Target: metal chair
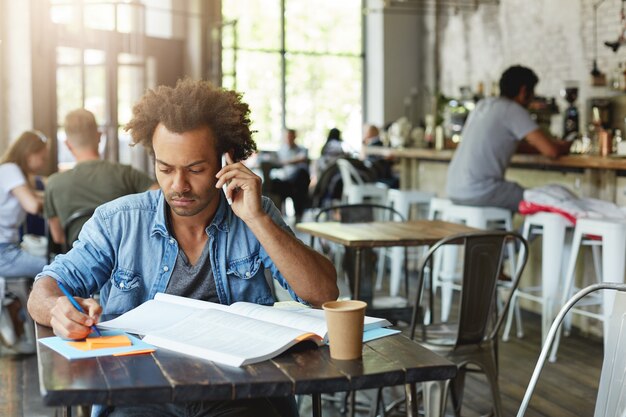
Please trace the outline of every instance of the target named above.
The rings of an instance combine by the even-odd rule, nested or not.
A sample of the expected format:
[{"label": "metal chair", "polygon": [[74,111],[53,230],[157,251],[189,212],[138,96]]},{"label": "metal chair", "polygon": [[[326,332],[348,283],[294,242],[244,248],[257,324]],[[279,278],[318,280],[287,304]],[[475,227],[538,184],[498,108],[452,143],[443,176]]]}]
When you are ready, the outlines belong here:
[{"label": "metal chair", "polygon": [[[397,221],[402,222],[406,219],[396,210],[391,207],[377,204],[362,203],[360,204],[349,204],[339,205],[323,208],[317,213],[315,221],[320,222],[335,221],[343,223],[353,223],[377,221]],[[344,253],[343,246],[329,243],[311,236],[310,246],[319,250],[323,253],[332,258],[338,271],[345,271],[350,282],[350,289],[353,290],[354,276],[354,251],[347,247]],[[376,270],[373,265],[375,261],[373,249],[362,250],[361,265],[362,276],[361,285],[372,282],[371,277],[366,276]],[[408,295],[408,269],[406,253],[407,249],[405,247],[404,266],[405,283],[404,281],[405,294]],[[373,290],[363,285],[362,290],[363,296]]]},{"label": "metal chair", "polygon": [[[451,395],[456,415],[460,414],[466,372],[478,371],[485,374],[490,385],[493,398],[493,409],[496,417],[502,416],[502,411],[498,379],[498,363],[497,354],[498,332],[506,316],[512,295],[517,287],[527,259],[526,254],[522,257],[511,282],[510,291],[502,308],[497,309],[498,279],[502,265],[504,248],[512,241],[517,240],[527,253],[527,242],[519,233],[507,231],[486,231],[455,235],[441,240],[428,251],[418,275],[417,290],[410,330],[410,337],[457,364],[458,372],[451,385]],[[458,306],[458,319],[456,323],[448,322],[441,324],[421,324],[421,307],[426,267],[430,265],[436,254],[448,244],[462,244],[464,257],[461,290]],[[441,389],[434,383],[424,383],[424,398],[429,398],[429,389]],[[445,404],[429,404],[432,412],[432,407],[439,408],[434,415],[443,411]],[[421,327],[420,337],[416,339],[416,330],[419,322]],[[433,310],[432,293],[429,300],[431,313]],[[428,280],[432,281],[432,276],[428,273]]]},{"label": "metal chair", "polygon": [[626,358],[623,353],[626,348],[626,293],[626,284],[620,283],[603,282],[591,285],[581,290],[568,300],[558,313],[551,326],[544,343],[516,417],[523,417],[526,411],[557,332],[566,315],[578,301],[593,292],[601,290],[615,290],[621,293],[616,295],[613,311],[608,321],[609,332],[605,336],[605,351],[594,415],[596,417],[608,417],[619,416],[624,417],[626,413]]},{"label": "metal chair", "polygon": [[70,250],[74,241],[77,239],[80,230],[86,221],[90,219],[96,209],[92,207],[75,210],[67,219],[63,227],[65,236],[65,244],[61,246],[64,253]]}]

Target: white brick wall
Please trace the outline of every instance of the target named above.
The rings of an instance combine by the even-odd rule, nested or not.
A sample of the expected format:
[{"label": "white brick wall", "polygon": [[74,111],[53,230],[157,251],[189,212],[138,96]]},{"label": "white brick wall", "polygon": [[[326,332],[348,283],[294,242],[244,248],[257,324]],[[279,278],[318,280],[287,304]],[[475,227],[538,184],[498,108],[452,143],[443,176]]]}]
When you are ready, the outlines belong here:
[{"label": "white brick wall", "polygon": [[[540,95],[557,98],[560,109],[565,110],[566,102],[559,96],[564,80],[578,80],[580,84],[578,106],[581,111],[582,123],[586,123],[584,107],[587,98],[612,94],[610,91],[591,87],[589,82],[594,51],[593,44],[593,5],[598,0],[500,0],[499,5],[480,6],[475,12],[452,14],[440,17],[440,66],[440,90],[447,95],[458,96],[460,87],[468,84],[474,91],[480,81],[484,82],[486,94],[490,92],[492,82],[497,82],[502,71],[511,65],[520,64],[532,68],[540,78],[536,93]],[[626,44],[614,53],[603,42],[617,40],[621,28],[620,15],[621,0],[606,0],[598,8],[598,22],[597,53],[599,69],[610,79],[611,72],[618,62],[626,62]]]}]

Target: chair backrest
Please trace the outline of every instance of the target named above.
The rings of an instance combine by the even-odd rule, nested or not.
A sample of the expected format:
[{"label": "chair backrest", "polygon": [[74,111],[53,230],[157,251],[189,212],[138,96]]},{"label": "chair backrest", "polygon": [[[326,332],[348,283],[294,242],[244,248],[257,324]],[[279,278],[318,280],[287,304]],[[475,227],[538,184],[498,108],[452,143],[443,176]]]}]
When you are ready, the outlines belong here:
[{"label": "chair backrest", "polygon": [[348,161],[346,159],[340,158],[336,162],[341,174],[341,177],[343,182],[344,190],[349,187],[354,186],[363,185],[365,182],[359,173],[353,165]]},{"label": "chair backrest", "polygon": [[[598,417],[619,416],[626,417],[626,357],[624,353],[626,346],[626,295],[620,293],[620,297],[615,297],[614,307],[606,328],[605,352],[594,416]],[[601,290],[615,290],[621,293],[626,292],[626,284],[621,283],[602,282],[585,287],[569,299],[561,309],[554,320],[547,335],[518,412],[516,417],[523,417],[529,404],[531,398],[559,327],[565,316],[576,303],[590,293]]]},{"label": "chair backrest", "polygon": [[85,222],[93,215],[96,208],[90,207],[76,210],[67,218],[64,225],[65,241],[63,251],[66,252],[71,248],[73,243],[76,239],[80,230]]},{"label": "chair backrest", "polygon": [[[472,344],[477,344],[486,339],[495,340],[505,317],[512,295],[518,284],[527,259],[526,250],[514,277],[512,277],[511,290],[501,310],[497,312],[497,286],[503,258],[503,248],[511,239],[516,240],[527,249],[527,241],[517,232],[503,231],[481,231],[477,232],[459,234],[444,238],[431,247],[423,261],[418,274],[417,292],[411,326],[411,338],[414,338],[417,324],[421,314],[420,306],[423,293],[425,272],[431,264],[436,252],[443,249],[446,244],[463,244],[464,261],[461,292],[458,315],[459,319],[455,343],[456,347]],[[424,327],[423,336],[428,337],[427,333]],[[428,287],[432,289],[432,281]],[[431,317],[435,316],[431,310]]]},{"label": "chair backrest", "polygon": [[315,221],[319,222],[328,221],[337,221],[343,223],[353,223],[377,221],[397,221],[402,222],[406,220],[403,215],[392,207],[383,205],[367,203],[360,203],[358,204],[349,204],[339,205],[323,208],[316,215]]}]

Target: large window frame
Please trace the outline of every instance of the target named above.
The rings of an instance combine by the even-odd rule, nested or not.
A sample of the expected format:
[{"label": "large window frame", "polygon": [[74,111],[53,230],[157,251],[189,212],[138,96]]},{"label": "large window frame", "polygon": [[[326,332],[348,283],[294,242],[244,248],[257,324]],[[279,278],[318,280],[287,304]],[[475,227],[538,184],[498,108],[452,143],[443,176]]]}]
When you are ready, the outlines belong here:
[{"label": "large window frame", "polygon": [[[264,55],[278,57],[280,70],[277,79],[279,97],[274,97],[273,101],[279,108],[280,115],[272,124],[269,131],[258,132],[255,138],[260,149],[276,149],[280,144],[280,131],[288,127],[298,130],[299,141],[309,148],[309,154],[314,157],[318,156],[328,131],[332,127],[337,127],[342,130],[344,139],[350,149],[356,152],[360,149],[365,94],[364,90],[365,70],[363,2],[359,0],[354,12],[359,14],[360,27],[356,28],[361,39],[355,53],[326,50],[303,49],[290,46],[287,17],[290,0],[276,0],[276,4],[269,0],[264,3],[273,7],[278,3],[278,40],[268,47],[268,42],[260,42],[264,45],[257,47],[247,47],[239,32],[240,23],[237,17],[223,10],[222,35],[222,84],[227,88],[231,88],[242,92],[245,102],[247,97],[256,93],[255,87],[241,85],[240,80],[244,78],[237,64],[246,57]],[[358,90],[358,117],[339,119],[345,121],[336,126],[332,115],[327,113],[325,122],[317,121],[312,129],[296,125],[291,119],[298,119],[291,116],[289,98],[293,92],[289,80],[289,67],[299,60],[313,59],[345,59],[357,61],[358,73],[352,90]],[[253,129],[255,129],[255,113],[262,111],[249,100],[252,115]],[[317,10],[318,14],[325,16],[333,10]],[[229,0],[222,0],[223,7]],[[317,114],[311,114],[311,118],[315,118]],[[266,36],[275,36],[274,32]],[[259,20],[267,17],[262,15]],[[267,130],[268,126],[262,126]]]}]

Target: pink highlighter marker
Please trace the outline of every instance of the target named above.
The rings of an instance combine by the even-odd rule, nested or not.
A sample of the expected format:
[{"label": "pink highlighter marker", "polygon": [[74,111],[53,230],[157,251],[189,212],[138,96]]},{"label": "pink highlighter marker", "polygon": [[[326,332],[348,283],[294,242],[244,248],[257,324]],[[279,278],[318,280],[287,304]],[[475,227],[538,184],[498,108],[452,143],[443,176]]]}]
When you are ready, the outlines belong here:
[{"label": "pink highlighter marker", "polygon": [[[224,183],[224,184],[222,187],[222,189],[226,197],[227,201],[229,205],[232,205],[232,199],[228,197],[226,193],[227,191],[228,183]],[[227,164],[225,154],[222,154],[222,158],[221,163],[222,163],[222,167],[225,167]]]}]

